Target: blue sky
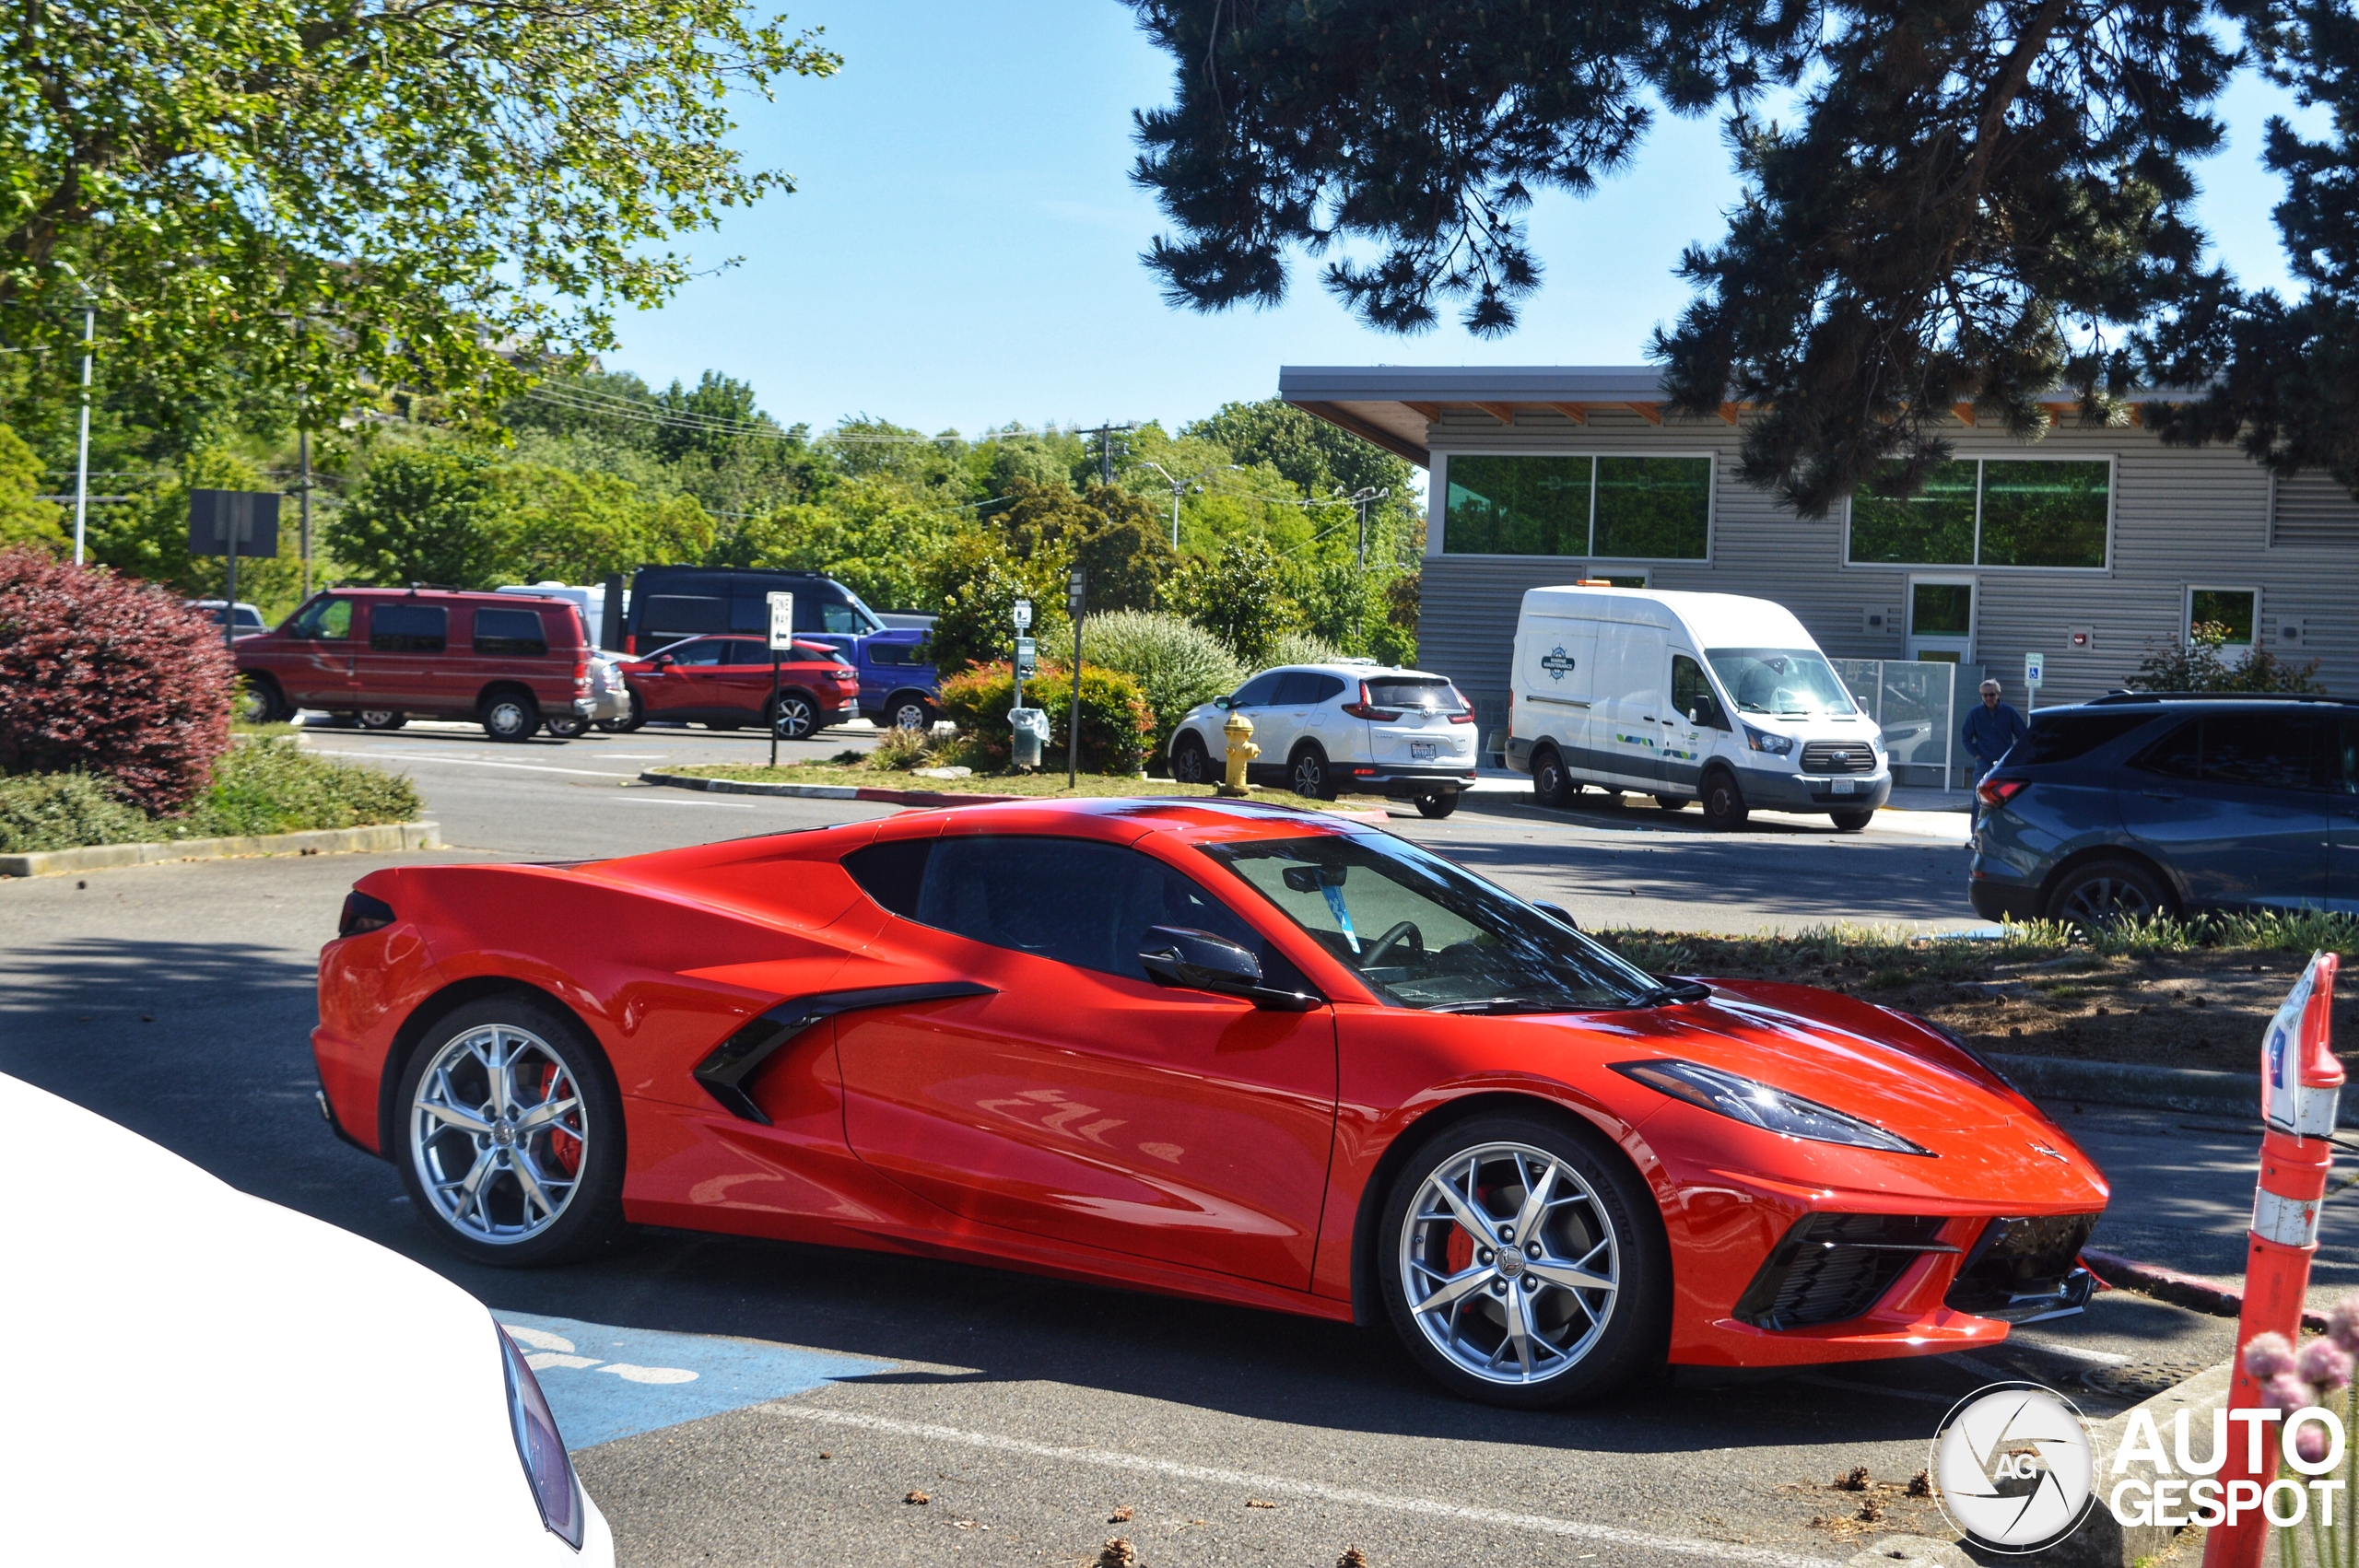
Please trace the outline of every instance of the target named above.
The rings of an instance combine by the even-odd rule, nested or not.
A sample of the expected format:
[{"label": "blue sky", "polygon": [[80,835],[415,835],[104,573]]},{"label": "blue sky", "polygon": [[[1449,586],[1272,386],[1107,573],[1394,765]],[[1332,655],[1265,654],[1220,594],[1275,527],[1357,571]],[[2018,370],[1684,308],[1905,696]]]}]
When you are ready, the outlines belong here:
[{"label": "blue sky", "polygon": [[[1161,418],[1169,427],[1230,401],[1271,395],[1280,364],[1590,364],[1639,362],[1651,328],[1674,317],[1686,296],[1671,270],[1684,243],[1715,237],[1736,188],[1716,123],[1662,118],[1634,166],[1585,201],[1543,196],[1531,228],[1548,275],[1516,334],[1485,343],[1451,324],[1409,339],[1359,329],[1303,269],[1281,308],[1206,317],[1167,308],[1136,257],[1162,225],[1151,199],[1129,184],[1131,111],[1168,99],[1168,68],[1119,4],[980,6],[933,0],[824,0],[790,19],[822,26],[847,64],[833,79],[784,83],[775,104],[744,103],[739,141],[755,163],[792,173],[799,192],[768,200],[685,246],[701,264],[736,254],[736,269],[695,279],[663,310],[624,317],[608,364],[661,383],[713,368],[750,381],[773,415],[820,426],[863,412],[931,431],[999,424]],[[2268,216],[2279,186],[2258,167],[2261,123],[2284,97],[2248,79],[2222,104],[2231,145],[2205,167],[2202,216],[2233,268],[2249,283],[2283,283],[2283,265]]]}]

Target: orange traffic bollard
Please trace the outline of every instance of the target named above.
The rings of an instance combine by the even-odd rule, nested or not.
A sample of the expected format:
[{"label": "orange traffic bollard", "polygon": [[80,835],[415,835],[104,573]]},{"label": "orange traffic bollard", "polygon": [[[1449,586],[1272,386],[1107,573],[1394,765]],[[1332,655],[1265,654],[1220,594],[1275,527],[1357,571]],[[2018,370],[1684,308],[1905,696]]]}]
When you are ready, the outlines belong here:
[{"label": "orange traffic bollard", "polygon": [[2259,1379],[2246,1367],[2241,1349],[2259,1335],[2273,1331],[2297,1340],[2331,1155],[2338,1099],[2345,1072],[2330,1052],[2330,1018],[2337,954],[2318,953],[2271,1024],[2263,1043],[2261,1098],[2265,1129],[2236,1343],[2240,1347],[2228,1401],[2233,1430],[2217,1478],[2227,1517],[2208,1535],[2202,1568],[2259,1568],[2270,1527],[2260,1500],[2278,1469],[2277,1411],[2262,1408]]}]

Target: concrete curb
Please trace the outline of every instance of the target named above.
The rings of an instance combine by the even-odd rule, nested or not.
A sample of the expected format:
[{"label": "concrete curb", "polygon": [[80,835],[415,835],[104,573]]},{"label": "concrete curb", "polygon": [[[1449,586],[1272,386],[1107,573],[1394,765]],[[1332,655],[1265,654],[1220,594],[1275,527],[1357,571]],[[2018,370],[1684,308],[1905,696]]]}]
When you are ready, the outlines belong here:
[{"label": "concrete curb", "polygon": [[[2241,1316],[2242,1295],[2212,1281],[2157,1265],[2144,1264],[2099,1248],[2083,1248],[2081,1259],[2106,1282],[2212,1316],[2234,1318]],[[2328,1324],[2322,1314],[2304,1311],[2303,1328],[2314,1332],[2325,1332]]]},{"label": "concrete curb", "polygon": [[[836,800],[851,800],[911,807],[931,808],[1039,801],[1045,797],[990,793],[886,789],[733,780],[678,774],[649,769],[639,774],[640,783],[717,792]],[[1320,814],[1378,824],[1388,822],[1391,816],[1385,812],[1327,808]],[[1191,797],[1157,797],[1154,799],[1187,799]]]},{"label": "concrete curb", "polygon": [[0,855],[0,877],[33,877],[180,860],[354,852],[384,852],[440,848],[438,822],[417,821],[337,829],[312,830],[277,835],[99,846],[18,855]]},{"label": "concrete curb", "polygon": [[2153,1484],[2158,1469],[2146,1460],[2133,1460],[2117,1474],[2115,1462],[2136,1410],[2146,1410],[2159,1432],[2169,1433],[2182,1410],[2191,1413],[2190,1426],[2208,1434],[2212,1410],[2227,1403],[2234,1365],[2228,1361],[2189,1378],[2113,1418],[2095,1423],[2095,1451],[2099,1465],[2098,1502],[2083,1527],[2064,1541],[2038,1554],[2040,1562],[2061,1568],[2128,1568],[2169,1550],[2178,1527],[2165,1526],[2124,1526],[2116,1519],[2107,1503],[2118,1486],[2132,1479]]},{"label": "concrete curb", "polygon": [[[1992,1053],[1989,1060],[2032,1098],[2066,1098],[2110,1105],[2226,1116],[2259,1121],[2259,1077],[2252,1074]],[[2359,1127],[2359,1102],[2339,1106],[2338,1126]]]}]

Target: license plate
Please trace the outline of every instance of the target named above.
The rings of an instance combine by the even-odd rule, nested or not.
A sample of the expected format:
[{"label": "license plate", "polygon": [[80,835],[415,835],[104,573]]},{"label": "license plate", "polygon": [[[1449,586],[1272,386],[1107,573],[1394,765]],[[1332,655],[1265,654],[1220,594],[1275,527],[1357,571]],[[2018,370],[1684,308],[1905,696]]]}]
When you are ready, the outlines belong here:
[{"label": "license plate", "polygon": [[1412,760],[1431,760],[1437,757],[1437,743],[1429,742],[1412,742],[1411,746]]},{"label": "license plate", "polygon": [[1837,778],[1832,782],[1832,792],[1838,795],[1848,795],[1857,792],[1859,780],[1848,778]]}]

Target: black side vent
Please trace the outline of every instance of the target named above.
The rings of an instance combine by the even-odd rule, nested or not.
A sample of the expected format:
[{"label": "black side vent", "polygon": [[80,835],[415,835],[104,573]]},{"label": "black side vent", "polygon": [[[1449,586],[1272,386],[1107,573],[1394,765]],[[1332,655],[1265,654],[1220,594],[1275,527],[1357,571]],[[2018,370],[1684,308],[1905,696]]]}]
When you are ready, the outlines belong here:
[{"label": "black side vent", "polygon": [[1993,1219],[1967,1253],[1943,1304],[1955,1310],[1981,1316],[2007,1316],[2013,1309],[2040,1306],[2061,1296],[2079,1265],[2079,1255],[2099,1216],[2081,1215]]},{"label": "black side vent", "polygon": [[737,1117],[768,1126],[772,1122],[751,1097],[750,1089],[754,1077],[778,1049],[814,1024],[843,1012],[992,994],[995,989],[974,982],[936,982],[839,991],[791,999],[743,1024],[699,1062],[691,1074],[722,1105]]},{"label": "black side vent", "polygon": [[1810,774],[1865,774],[1875,772],[1875,755],[1869,743],[1861,742],[1814,742],[1804,744],[1802,755],[1801,770]]},{"label": "black side vent", "polygon": [[1936,1217],[1816,1214],[1801,1219],[1773,1250],[1735,1307],[1735,1317],[1766,1329],[1780,1330],[1850,1320],[1871,1311],[1909,1265],[1927,1253],[1955,1253],[1960,1249],[1935,1240],[1945,1221]]}]

